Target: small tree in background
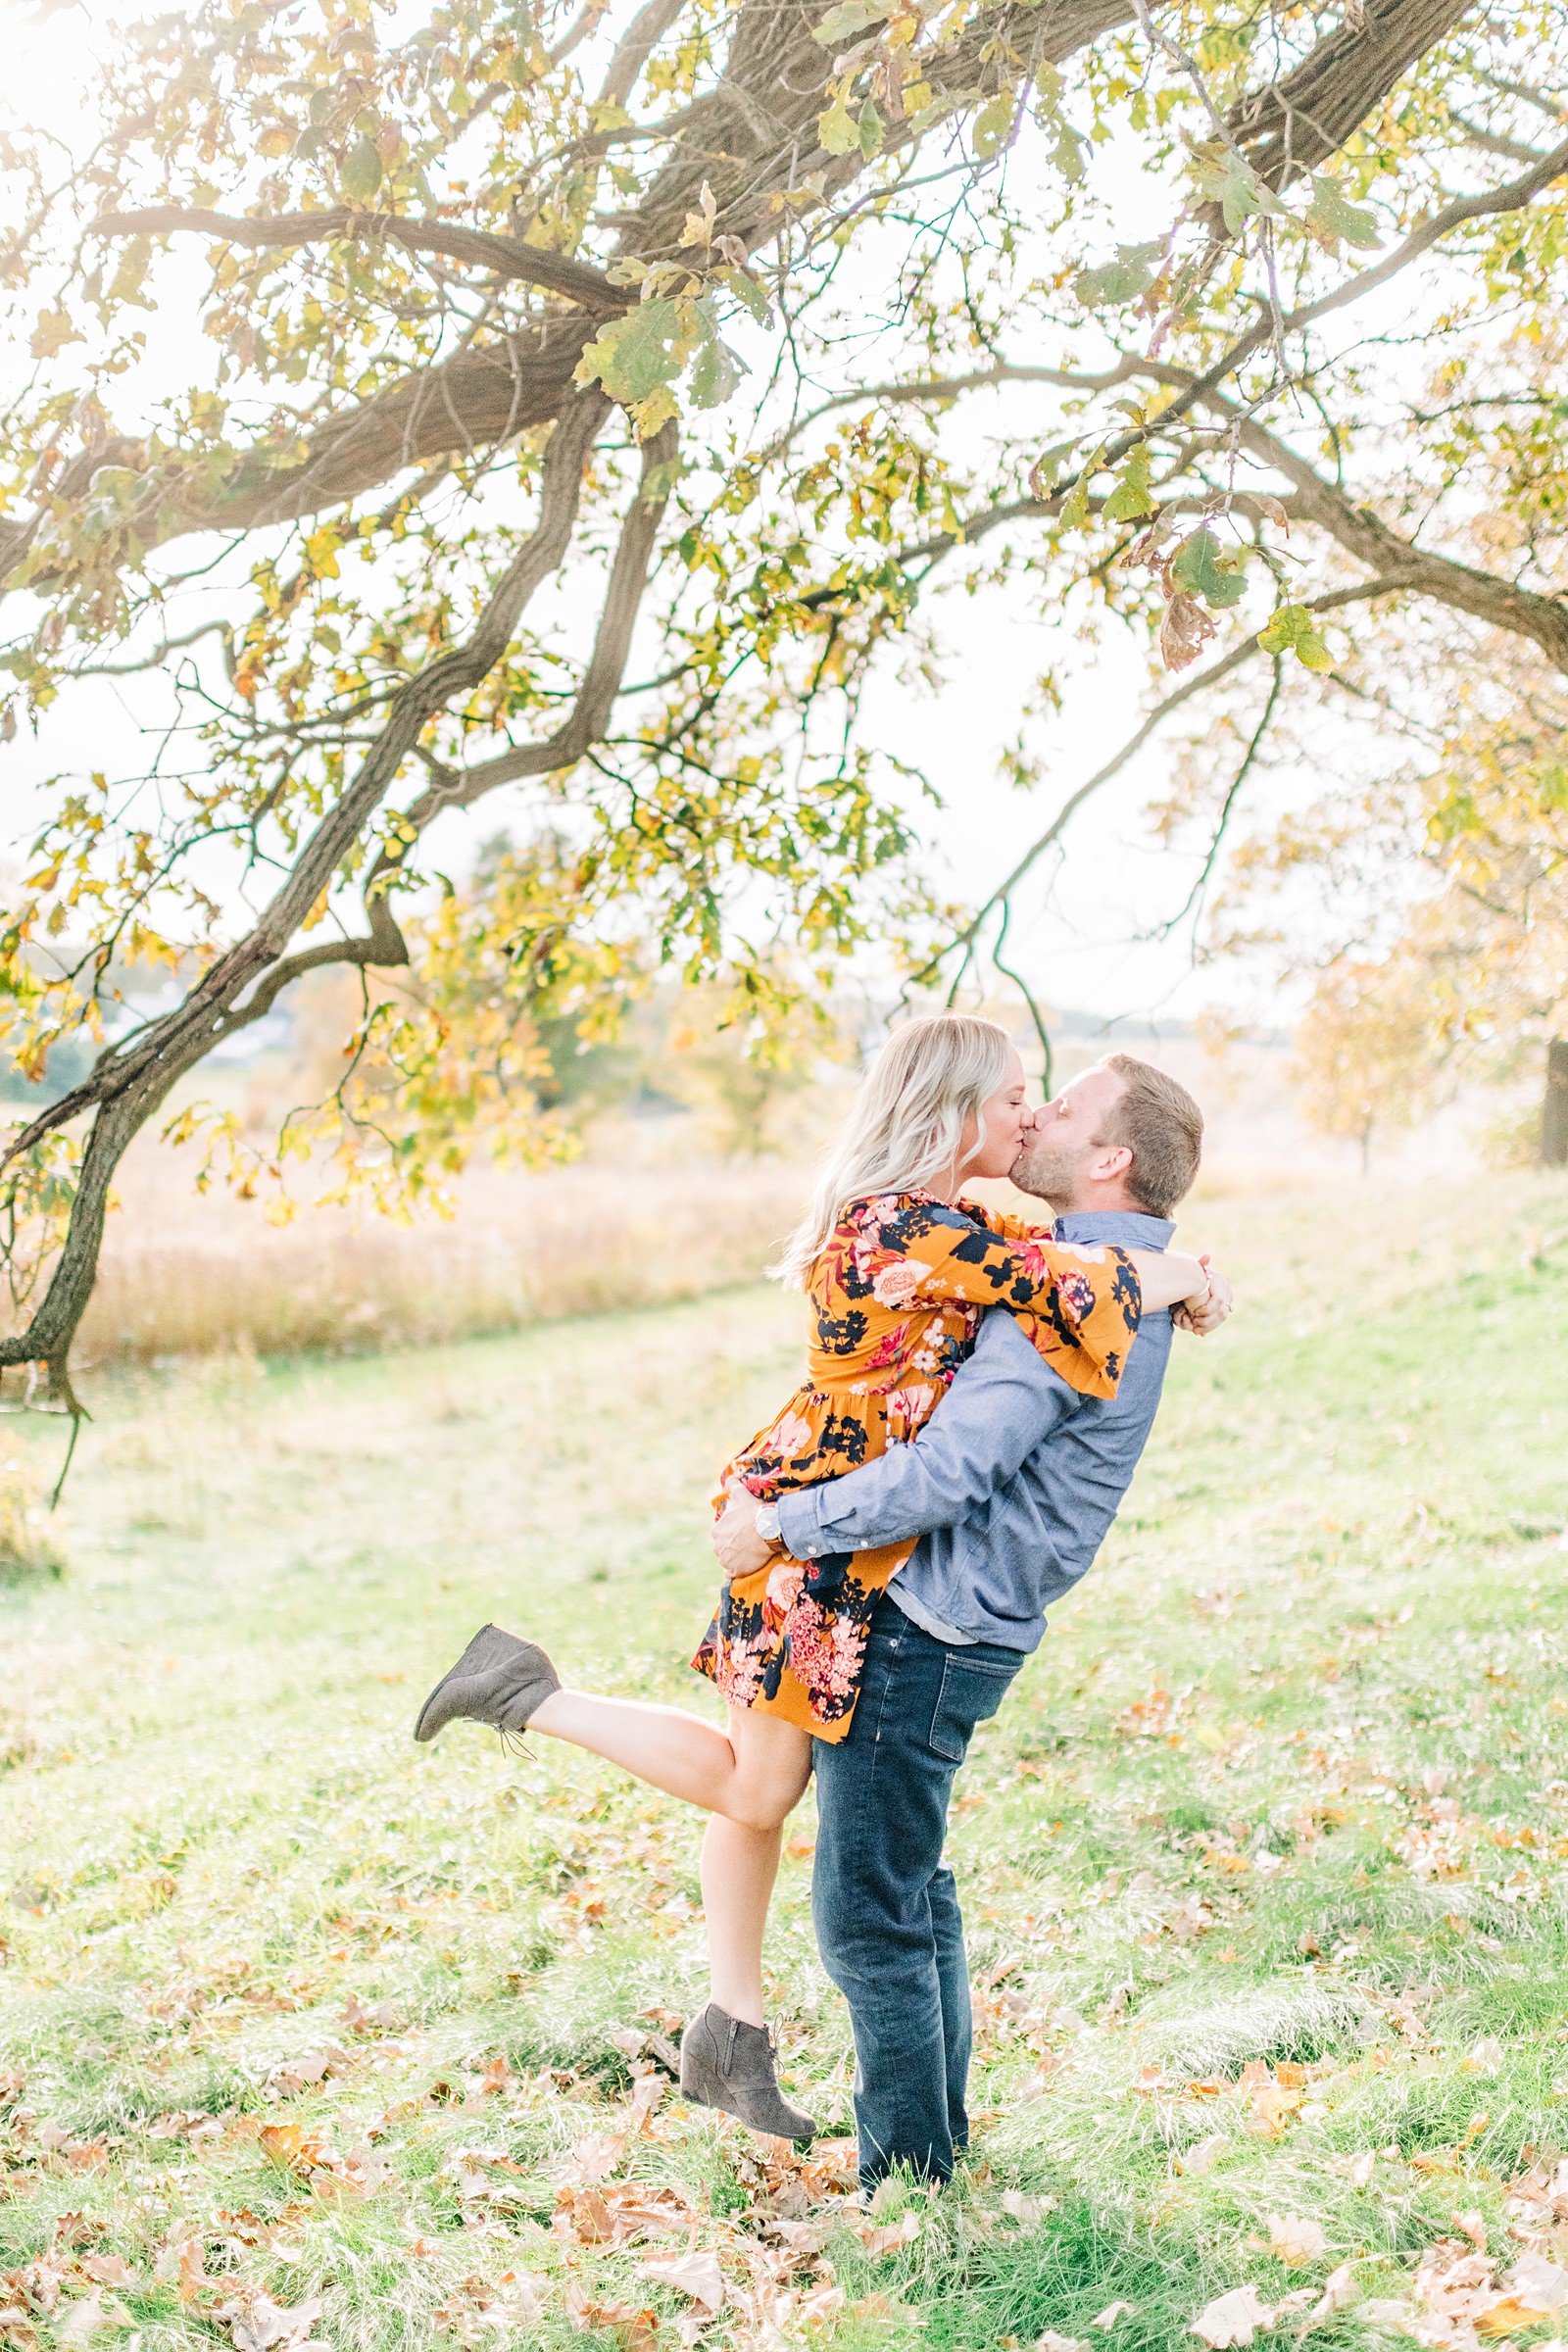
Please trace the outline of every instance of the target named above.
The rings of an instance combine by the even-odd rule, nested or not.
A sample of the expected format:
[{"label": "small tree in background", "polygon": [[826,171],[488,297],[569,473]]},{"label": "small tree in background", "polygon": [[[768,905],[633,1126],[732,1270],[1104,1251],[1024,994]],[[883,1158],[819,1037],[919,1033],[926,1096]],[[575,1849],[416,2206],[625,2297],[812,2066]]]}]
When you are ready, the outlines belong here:
[{"label": "small tree in background", "polygon": [[1305,1115],[1318,1132],[1358,1145],[1363,1175],[1369,1170],[1374,1137],[1408,1130],[1435,1105],[1443,1086],[1444,1062],[1435,1037],[1424,973],[1404,962],[1338,965],[1321,983],[1297,1033],[1294,1061]]}]

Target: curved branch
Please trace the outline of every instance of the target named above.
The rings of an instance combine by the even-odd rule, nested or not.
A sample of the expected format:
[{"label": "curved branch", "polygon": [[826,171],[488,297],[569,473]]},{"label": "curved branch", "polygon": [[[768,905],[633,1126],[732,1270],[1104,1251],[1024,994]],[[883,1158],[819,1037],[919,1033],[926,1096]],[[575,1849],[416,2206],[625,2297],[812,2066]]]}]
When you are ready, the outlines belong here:
[{"label": "curved branch", "polygon": [[667,499],[669,474],[677,449],[676,427],[672,421],[643,447],[641,486],[622,526],[591,657],[571,710],[559,727],[541,742],[515,748],[467,769],[444,768],[407,811],[407,822],[420,832],[443,809],[468,807],[503,784],[530,775],[552,774],[574,765],[606,731],[619,692],[658,531]]},{"label": "curved branch", "polygon": [[622,313],[631,305],[635,294],[614,285],[599,270],[574,259],[525,244],[521,240],[441,222],[412,220],[398,215],[342,209],[264,218],[233,216],[197,208],[165,206],[101,215],[91,225],[98,235],[198,233],[235,244],[274,250],[337,240],[395,243],[412,254],[430,253],[482,269],[506,279],[539,286],[601,316]]},{"label": "curved branch", "polygon": [[[911,988],[928,978],[956,948],[970,950],[990,913],[1010,895],[1061,834],[1079,808],[1112,779],[1136,757],[1171,712],[1237,670],[1259,650],[1260,630],[1246,638],[1206,669],[1190,677],[1160,700],[1111,759],[1062,803],[1054,816],[971,918],[910,981]],[[1308,611],[1322,612],[1402,590],[1407,584],[1401,577],[1379,578],[1328,592],[1307,602]]]},{"label": "curved branch", "polygon": [[1272,658],[1272,678],[1264,707],[1240,764],[1228,788],[1199,874],[1181,909],[1158,927],[1155,937],[1167,938],[1197,906],[1212,876],[1233,814],[1243,789],[1260,752],[1283,688],[1283,656],[1276,654]]},{"label": "curved branch", "polygon": [[1351,556],[1386,575],[1395,575],[1402,587],[1538,645],[1558,670],[1568,675],[1568,600],[1529,589],[1412,543],[1326,479],[1278,435],[1246,416],[1240,406],[1210,391],[1204,404],[1235,419],[1243,445],[1293,482],[1293,510],[1327,533]]}]

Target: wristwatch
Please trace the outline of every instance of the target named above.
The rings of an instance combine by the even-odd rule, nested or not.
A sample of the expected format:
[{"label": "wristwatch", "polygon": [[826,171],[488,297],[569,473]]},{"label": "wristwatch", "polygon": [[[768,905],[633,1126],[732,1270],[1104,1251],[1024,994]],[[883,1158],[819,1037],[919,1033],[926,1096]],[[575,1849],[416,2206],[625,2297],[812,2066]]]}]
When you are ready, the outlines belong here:
[{"label": "wristwatch", "polygon": [[769,1544],[778,1545],[782,1544],[782,1533],[778,1508],[775,1504],[766,1502],[758,1505],[754,1524],[759,1538]]}]

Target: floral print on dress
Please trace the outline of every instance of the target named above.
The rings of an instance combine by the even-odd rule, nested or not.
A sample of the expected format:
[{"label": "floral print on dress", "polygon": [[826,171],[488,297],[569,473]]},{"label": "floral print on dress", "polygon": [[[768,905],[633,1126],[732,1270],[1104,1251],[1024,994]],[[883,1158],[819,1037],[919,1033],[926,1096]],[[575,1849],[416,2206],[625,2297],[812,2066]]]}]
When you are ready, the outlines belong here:
[{"label": "floral print on dress", "polygon": [[[915,1192],[882,1194],[847,1204],[808,1286],[813,1315],[807,1380],[766,1427],[725,1467],[715,1511],[739,1486],[761,1500],[846,1473],[922,1429],[971,1348],[986,1306],[1009,1310],[1044,1359],[1081,1395],[1113,1396],[1140,1318],[1141,1295],[1133,1263],[1117,1247],[1058,1245],[1049,1233],[965,1200],[951,1205]],[[797,1562],[785,1554],[760,1571],[724,1583],[716,1613],[691,1664],[737,1704],[774,1713],[830,1741],[845,1737],[858,1693],[867,1624],[877,1600],[914,1546],[908,1543]]]}]

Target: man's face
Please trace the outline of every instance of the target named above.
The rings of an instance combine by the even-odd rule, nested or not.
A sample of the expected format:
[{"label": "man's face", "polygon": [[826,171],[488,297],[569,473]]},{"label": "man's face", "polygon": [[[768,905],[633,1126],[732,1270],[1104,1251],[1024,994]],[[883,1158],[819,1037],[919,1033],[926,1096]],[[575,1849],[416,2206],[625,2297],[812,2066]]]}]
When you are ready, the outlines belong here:
[{"label": "man's face", "polygon": [[1027,1135],[1010,1172],[1011,1181],[1021,1191],[1064,1208],[1088,1203],[1093,1191],[1086,1171],[1107,1149],[1102,1141],[1110,1109],[1125,1091],[1124,1081],[1113,1071],[1097,1065],[1076,1077],[1037,1112],[1033,1134]]}]

